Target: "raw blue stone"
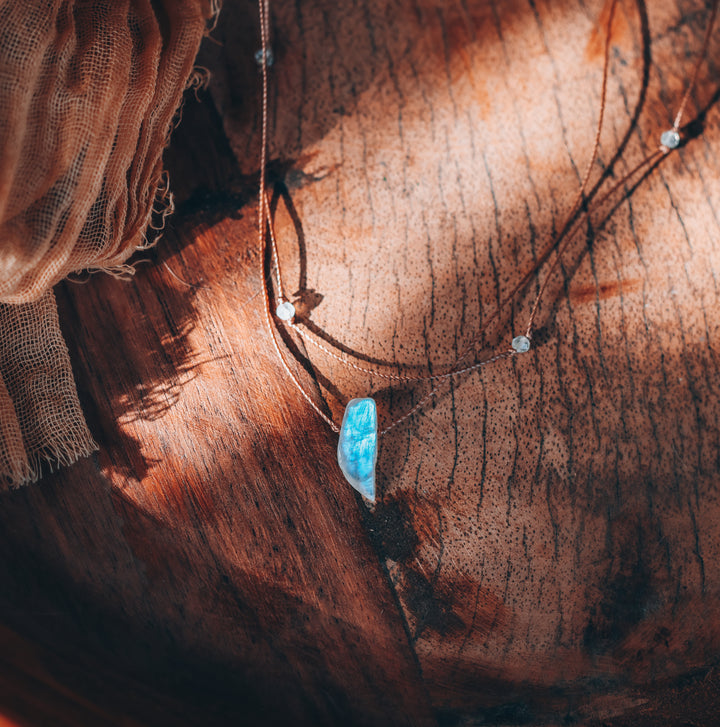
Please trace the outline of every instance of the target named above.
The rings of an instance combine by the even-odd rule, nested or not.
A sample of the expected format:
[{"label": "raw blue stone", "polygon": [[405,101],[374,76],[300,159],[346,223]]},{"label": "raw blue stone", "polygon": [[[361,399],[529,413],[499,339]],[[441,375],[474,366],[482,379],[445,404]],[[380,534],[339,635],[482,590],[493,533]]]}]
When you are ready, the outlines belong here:
[{"label": "raw blue stone", "polygon": [[375,502],[375,470],[377,458],[377,444],[378,440],[377,423],[377,410],[375,402],[372,398],[358,398],[350,401],[345,409],[338,444],[338,463],[345,477],[354,488],[370,501]]}]

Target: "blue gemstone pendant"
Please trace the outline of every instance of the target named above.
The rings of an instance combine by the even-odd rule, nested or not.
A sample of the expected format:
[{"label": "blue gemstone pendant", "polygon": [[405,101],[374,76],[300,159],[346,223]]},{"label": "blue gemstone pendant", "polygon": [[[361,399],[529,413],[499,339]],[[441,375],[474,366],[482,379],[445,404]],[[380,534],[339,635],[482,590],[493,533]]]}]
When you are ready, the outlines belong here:
[{"label": "blue gemstone pendant", "polygon": [[350,401],[345,409],[338,444],[338,464],[348,482],[364,497],[375,503],[375,471],[377,456],[378,433],[377,428],[377,410],[375,402],[372,398],[358,398]]}]

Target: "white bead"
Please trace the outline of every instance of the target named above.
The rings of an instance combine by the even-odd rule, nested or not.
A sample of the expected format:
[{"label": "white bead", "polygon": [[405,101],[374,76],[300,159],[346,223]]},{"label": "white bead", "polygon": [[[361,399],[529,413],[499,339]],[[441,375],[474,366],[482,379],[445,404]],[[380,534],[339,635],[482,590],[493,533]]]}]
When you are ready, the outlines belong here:
[{"label": "white bead", "polygon": [[272,49],[268,49],[265,54],[261,48],[254,55],[254,59],[258,66],[262,66],[263,62],[263,58],[265,58],[267,67],[273,66],[274,61],[274,57]]},{"label": "white bead", "polygon": [[291,321],[295,317],[296,311],[294,305],[288,301],[283,301],[277,306],[276,311],[276,316],[280,319],[284,321]]},{"label": "white bead", "polygon": [[524,353],[530,350],[531,345],[530,340],[527,336],[521,335],[513,338],[511,345],[514,350],[519,353]]},{"label": "white bead", "polygon": [[666,147],[668,149],[674,149],[678,147],[680,143],[681,139],[680,134],[675,129],[671,129],[666,131],[662,133],[660,141],[662,146]]}]

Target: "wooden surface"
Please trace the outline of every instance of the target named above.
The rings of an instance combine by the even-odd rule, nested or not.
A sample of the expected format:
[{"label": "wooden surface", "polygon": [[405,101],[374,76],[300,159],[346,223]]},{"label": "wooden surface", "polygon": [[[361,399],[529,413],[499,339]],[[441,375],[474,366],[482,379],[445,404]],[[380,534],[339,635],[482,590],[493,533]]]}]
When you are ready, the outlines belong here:
[{"label": "wooden surface", "polygon": [[[284,373],[263,321],[254,193],[258,143],[254,6],[228,2],[202,61],[213,69],[212,98],[189,99],[168,162],[180,205],[168,233],[131,283],[100,277],[58,291],[60,311],[89,422],[101,448],[100,456],[46,478],[39,486],[0,496],[2,664],[0,714],[23,724],[608,724],[713,724],[720,707],[720,590],[718,301],[720,186],[718,91],[720,48],[716,34],[687,118],[701,118],[702,133],[652,171],[592,234],[579,237],[541,310],[534,352],[453,381],[425,409],[383,438],[379,464],[379,502],[370,508],[347,487],[334,462],[335,437],[300,397]],[[483,324],[553,236],[571,202],[590,149],[600,90],[603,2],[342,3],[274,3],[271,93],[273,206],[285,276],[319,334],[370,360],[440,371],[482,330],[478,356],[504,346],[525,321],[535,287],[487,329]],[[623,150],[608,174],[621,175],[653,145],[675,111],[708,15],[702,3],[624,1],[615,22],[606,131],[602,139],[597,175]],[[423,385],[387,389],[310,348],[311,365],[295,367],[311,392],[339,418],[339,400],[376,391],[384,417],[399,416],[428,390]]]}]

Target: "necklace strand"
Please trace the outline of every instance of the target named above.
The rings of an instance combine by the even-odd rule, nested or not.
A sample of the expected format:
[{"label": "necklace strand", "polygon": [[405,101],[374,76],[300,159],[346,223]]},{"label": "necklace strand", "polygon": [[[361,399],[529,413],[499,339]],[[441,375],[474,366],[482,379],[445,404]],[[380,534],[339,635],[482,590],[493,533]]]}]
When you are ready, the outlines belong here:
[{"label": "necklace strand", "polygon": [[[258,217],[259,240],[262,260],[264,266],[265,246],[265,222],[269,214],[265,183],[267,158],[268,96],[268,77],[269,53],[268,38],[269,34],[268,9],[268,0],[259,0],[259,7],[262,53],[260,57],[262,80],[262,142],[260,166],[260,181]],[[301,394],[322,419],[327,423],[334,432],[339,432],[339,428],[332,419],[319,408],[305,390],[301,382],[289,366],[278,343],[276,330],[272,318],[266,278],[263,270],[262,280],[263,284],[263,295],[265,319],[272,336],[273,346],[287,373]],[[282,291],[282,281],[280,275],[279,259],[273,231],[271,232],[273,245],[273,255],[279,290]]]},{"label": "necklace strand", "polygon": [[[469,373],[490,364],[528,351],[532,340],[534,324],[542,298],[569,245],[585,223],[591,224],[591,212],[605,204],[610,197],[643,169],[650,169],[681,142],[680,125],[706,55],[720,0],[713,0],[701,51],[694,65],[692,75],[679,106],[671,129],[662,134],[660,146],[646,156],[599,198],[591,211],[585,194],[598,153],[606,106],[610,45],[617,0],[612,0],[606,28],[601,96],[597,126],[591,154],[582,182],[560,232],[531,268],[500,303],[476,337],[468,345],[450,370],[439,374],[413,375],[385,372],[358,364],[328,348],[307,330],[296,323],[294,306],[289,302],[283,286],[278,249],[266,186],[268,110],[268,67],[271,61],[269,46],[269,15],[268,0],[259,0],[262,53],[258,54],[262,77],[262,139],[258,215],[259,245],[264,262],[268,235],[270,240],[271,264],[275,274],[275,285],[279,303],[276,314],[305,341],[344,365],[374,377],[397,382],[430,382],[433,388],[408,411],[378,432],[382,436],[411,417],[435,395],[439,384],[454,377]],[[499,314],[532,279],[554,251],[555,256],[535,298],[524,334],[513,339],[513,347],[470,365],[461,366],[462,361],[476,348],[488,327]],[[335,433],[341,429],[313,400],[287,362],[277,338],[277,333],[270,307],[270,297],[266,275],[262,274],[265,316],[275,350],[289,376],[303,397]]]}]

